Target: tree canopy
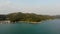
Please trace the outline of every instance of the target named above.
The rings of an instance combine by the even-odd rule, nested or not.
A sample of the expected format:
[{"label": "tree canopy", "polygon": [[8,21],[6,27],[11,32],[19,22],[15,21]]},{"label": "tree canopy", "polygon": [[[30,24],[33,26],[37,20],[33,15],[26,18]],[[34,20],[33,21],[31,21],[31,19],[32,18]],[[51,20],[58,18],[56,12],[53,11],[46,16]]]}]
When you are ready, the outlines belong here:
[{"label": "tree canopy", "polygon": [[8,14],[8,17],[11,22],[23,21],[32,22],[39,22],[43,20],[52,19],[53,19],[53,17],[48,15],[39,15],[32,13],[25,13],[17,12],[19,13],[14,13]]}]

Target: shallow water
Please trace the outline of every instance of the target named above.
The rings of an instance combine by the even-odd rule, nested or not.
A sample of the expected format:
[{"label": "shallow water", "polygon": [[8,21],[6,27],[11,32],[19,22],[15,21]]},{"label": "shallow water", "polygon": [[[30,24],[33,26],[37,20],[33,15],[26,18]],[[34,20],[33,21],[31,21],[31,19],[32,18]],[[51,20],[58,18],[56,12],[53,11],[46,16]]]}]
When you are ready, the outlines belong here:
[{"label": "shallow water", "polygon": [[54,20],[45,21],[40,24],[0,24],[0,34],[60,34],[60,20],[58,19]]}]

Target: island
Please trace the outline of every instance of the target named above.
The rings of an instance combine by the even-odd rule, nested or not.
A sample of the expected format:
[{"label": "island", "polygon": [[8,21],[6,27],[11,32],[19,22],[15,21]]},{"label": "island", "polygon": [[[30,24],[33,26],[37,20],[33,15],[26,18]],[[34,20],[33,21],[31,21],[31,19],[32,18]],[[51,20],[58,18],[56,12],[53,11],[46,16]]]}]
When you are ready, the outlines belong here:
[{"label": "island", "polygon": [[49,15],[43,15],[32,13],[26,13],[19,12],[15,13],[11,13],[6,15],[0,15],[0,23],[4,22],[15,23],[19,22],[22,23],[22,22],[27,23],[31,23],[32,24],[40,22],[45,20],[49,20],[54,19],[54,17]]}]

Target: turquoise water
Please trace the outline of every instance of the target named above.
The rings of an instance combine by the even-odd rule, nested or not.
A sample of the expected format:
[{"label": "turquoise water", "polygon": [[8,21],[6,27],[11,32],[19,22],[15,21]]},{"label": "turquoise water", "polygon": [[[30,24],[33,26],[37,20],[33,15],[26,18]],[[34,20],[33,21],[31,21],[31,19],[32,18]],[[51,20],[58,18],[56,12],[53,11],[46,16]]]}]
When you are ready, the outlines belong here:
[{"label": "turquoise water", "polygon": [[0,34],[60,34],[60,20],[58,19],[54,20],[45,21],[40,24],[0,24]]}]

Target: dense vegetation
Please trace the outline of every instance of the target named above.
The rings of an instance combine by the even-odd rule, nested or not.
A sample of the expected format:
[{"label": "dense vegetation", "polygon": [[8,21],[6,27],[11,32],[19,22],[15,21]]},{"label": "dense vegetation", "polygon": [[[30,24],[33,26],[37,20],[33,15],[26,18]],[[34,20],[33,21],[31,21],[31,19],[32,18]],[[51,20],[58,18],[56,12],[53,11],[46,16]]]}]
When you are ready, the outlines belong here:
[{"label": "dense vegetation", "polygon": [[39,15],[32,13],[24,13],[18,12],[16,13],[12,13],[5,15],[0,15],[0,21],[3,20],[1,21],[5,20],[9,20],[14,23],[16,22],[20,22],[18,21],[23,22],[35,22],[33,23],[38,22],[45,20],[54,19],[54,17],[53,16],[45,15]]},{"label": "dense vegetation", "polygon": [[23,21],[26,22],[39,22],[43,20],[52,19],[53,19],[53,17],[48,15],[39,15],[32,13],[23,13],[20,12],[16,13],[12,13],[7,15],[10,21],[13,22]]},{"label": "dense vegetation", "polygon": [[7,15],[0,15],[0,21],[5,20],[7,20],[8,16],[7,18]]}]

